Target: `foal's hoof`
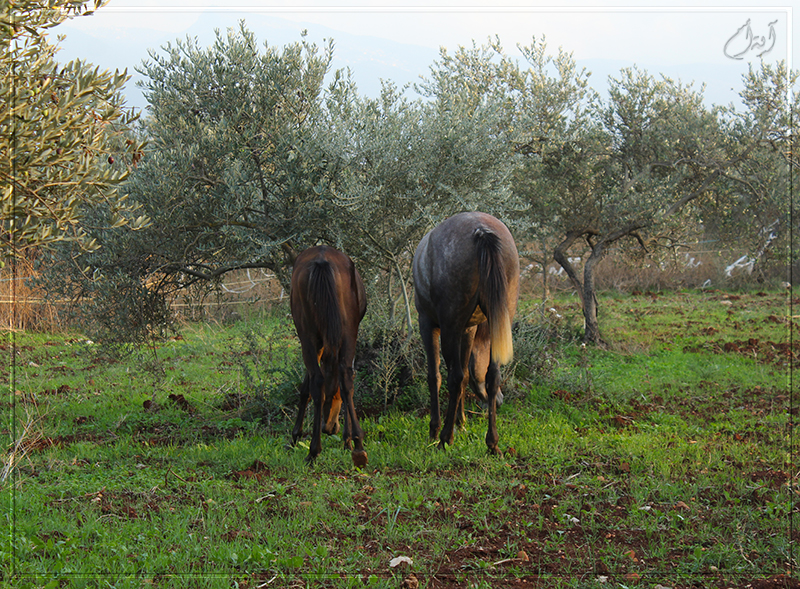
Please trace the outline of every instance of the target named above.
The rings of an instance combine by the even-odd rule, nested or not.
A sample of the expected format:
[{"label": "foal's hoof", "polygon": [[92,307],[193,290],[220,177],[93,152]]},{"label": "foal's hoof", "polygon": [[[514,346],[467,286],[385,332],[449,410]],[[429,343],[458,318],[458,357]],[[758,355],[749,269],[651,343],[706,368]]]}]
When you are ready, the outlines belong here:
[{"label": "foal's hoof", "polygon": [[502,452],[499,448],[495,447],[489,447],[488,449],[488,453],[493,456],[502,456]]},{"label": "foal's hoof", "polygon": [[351,456],[354,466],[357,468],[362,468],[367,465],[368,459],[366,451],[362,450],[354,450],[351,452]]}]

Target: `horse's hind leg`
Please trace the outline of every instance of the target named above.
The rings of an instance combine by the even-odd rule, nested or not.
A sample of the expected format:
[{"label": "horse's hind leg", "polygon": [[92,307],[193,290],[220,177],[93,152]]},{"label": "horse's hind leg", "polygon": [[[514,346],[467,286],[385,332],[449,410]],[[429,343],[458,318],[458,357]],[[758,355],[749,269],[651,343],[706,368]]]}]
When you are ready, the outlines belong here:
[{"label": "horse's hind leg", "polygon": [[302,428],[308,401],[309,397],[309,374],[307,370],[300,388],[300,396],[298,406],[298,411],[294,427],[292,431],[292,445],[295,445],[302,435]]},{"label": "horse's hind leg", "polygon": [[[320,434],[324,431],[331,434],[335,432],[328,428],[328,423],[326,422],[331,416],[325,414],[326,406],[329,411],[335,400],[334,398],[339,388],[339,377],[338,364],[336,355],[329,353],[327,349],[324,349],[321,357],[322,383],[319,404],[319,416],[315,415],[315,419],[318,419],[318,423]],[[318,446],[321,452],[321,439]],[[335,423],[336,416],[333,416],[333,422]],[[341,393],[339,400],[341,403]]]},{"label": "horse's hind leg", "polygon": [[468,379],[468,363],[475,331],[475,328],[469,328],[464,332],[460,333],[449,330],[442,332],[442,354],[446,362],[448,373],[447,383],[448,387],[448,404],[444,424],[441,431],[439,447],[443,449],[448,443],[452,445],[456,413],[460,404],[463,408],[463,399]]},{"label": "horse's hind leg", "polygon": [[312,428],[312,432],[308,455],[306,461],[310,463],[314,461],[321,451],[321,432],[322,410],[322,390],[324,386],[324,379],[322,373],[318,373],[310,376],[310,395],[314,405]]},{"label": "horse's hind leg", "polygon": [[322,407],[324,397],[325,377],[317,361],[318,355],[308,346],[303,346],[302,352],[308,375],[308,393],[313,403],[314,407],[311,440],[306,460],[309,464],[314,461],[321,451]]},{"label": "horse's hind leg", "polygon": [[427,381],[430,398],[430,439],[435,441],[440,427],[440,414],[439,391],[441,385],[440,362],[440,330],[434,326],[431,320],[420,313],[419,319],[420,333],[426,356],[427,366]]},{"label": "horse's hind leg", "polygon": [[353,447],[351,451],[351,456],[355,467],[362,467],[366,465],[368,460],[366,451],[364,450],[363,441],[364,436],[358,420],[354,404],[354,370],[351,359],[349,363],[345,362],[340,367],[341,388],[345,410],[345,427],[347,431],[345,442],[345,447],[350,449],[350,443],[352,440]]},{"label": "horse's hind leg", "polygon": [[350,407],[353,403],[354,371],[351,364],[349,367],[346,363],[340,363],[339,368],[339,384],[341,397],[344,408],[344,429],[342,437],[345,449],[352,450],[352,439],[362,435],[358,431],[354,431],[354,420],[352,416],[355,413],[350,411]]}]

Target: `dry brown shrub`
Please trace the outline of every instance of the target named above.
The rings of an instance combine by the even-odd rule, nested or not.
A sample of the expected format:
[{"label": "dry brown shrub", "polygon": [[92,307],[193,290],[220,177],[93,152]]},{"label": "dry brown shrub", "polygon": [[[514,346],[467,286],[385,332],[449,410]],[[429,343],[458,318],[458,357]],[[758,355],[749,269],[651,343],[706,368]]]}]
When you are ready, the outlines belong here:
[{"label": "dry brown shrub", "polygon": [[699,288],[709,286],[719,287],[724,272],[725,262],[719,252],[706,252],[690,253],[686,252],[657,260],[646,260],[641,262],[627,259],[622,255],[608,255],[598,266],[596,280],[598,291],[611,290],[623,292],[672,290],[684,288]]},{"label": "dry brown shrub", "polygon": [[226,323],[235,321],[251,312],[270,307],[288,299],[288,293],[281,285],[277,278],[265,271],[257,269],[235,271],[226,275],[222,283],[218,285],[207,283],[185,290],[171,302],[171,307],[177,319],[187,321],[216,321]]},{"label": "dry brown shrub", "polygon": [[58,308],[62,301],[49,300],[42,291],[33,286],[33,282],[37,275],[34,252],[28,258],[7,262],[0,270],[0,325],[2,329],[52,331],[63,329],[62,322],[59,317]]},{"label": "dry brown shrub", "polygon": [[[612,251],[598,265],[595,272],[595,284],[598,292],[614,291],[628,293],[637,291],[652,292],[690,288],[745,288],[765,282],[778,282],[785,279],[783,275],[786,271],[773,263],[762,263],[759,272],[748,273],[740,269],[733,272],[731,276],[726,275],[725,269],[743,254],[731,250],[715,251],[710,249],[666,255],[659,259],[641,258],[633,259],[621,251]],[[520,296],[540,299],[543,295],[545,282],[540,265],[521,260],[522,278],[520,284]],[[574,287],[558,264],[552,261],[547,268],[548,273],[546,281],[547,293],[544,299],[550,299],[560,293],[573,291]],[[580,258],[589,252],[573,252],[574,266],[580,278],[583,279],[583,262]]]}]

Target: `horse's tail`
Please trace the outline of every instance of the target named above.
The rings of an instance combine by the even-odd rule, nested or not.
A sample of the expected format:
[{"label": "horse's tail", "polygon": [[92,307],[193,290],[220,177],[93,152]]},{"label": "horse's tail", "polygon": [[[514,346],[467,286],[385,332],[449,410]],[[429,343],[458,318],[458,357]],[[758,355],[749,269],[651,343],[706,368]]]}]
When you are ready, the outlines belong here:
[{"label": "horse's tail", "polygon": [[310,271],[308,283],[308,299],[313,305],[315,317],[323,339],[323,347],[329,349],[337,349],[342,339],[342,319],[339,307],[337,292],[332,265],[326,260],[318,260],[313,263]]},{"label": "horse's tail", "polygon": [[487,318],[489,324],[491,343],[491,355],[493,360],[500,364],[507,364],[513,357],[513,346],[511,328],[511,318],[509,314],[507,291],[507,271],[502,253],[502,245],[500,236],[492,230],[485,227],[479,227],[474,234],[478,253],[480,277],[479,288],[479,304]]}]

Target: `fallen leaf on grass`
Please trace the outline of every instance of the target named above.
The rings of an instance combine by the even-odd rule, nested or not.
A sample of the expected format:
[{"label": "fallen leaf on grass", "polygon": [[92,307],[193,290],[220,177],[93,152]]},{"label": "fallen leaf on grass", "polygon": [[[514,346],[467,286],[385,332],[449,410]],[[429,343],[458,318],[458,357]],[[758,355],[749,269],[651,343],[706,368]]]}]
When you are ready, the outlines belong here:
[{"label": "fallen leaf on grass", "polygon": [[253,479],[258,480],[271,475],[270,471],[266,464],[256,459],[251,466],[243,470],[233,472],[227,477],[233,480],[246,479]]},{"label": "fallen leaf on grass", "polygon": [[493,566],[498,566],[510,562],[529,562],[529,558],[527,554],[524,550],[520,550],[517,554],[516,558],[509,558],[498,561],[493,563]]},{"label": "fallen leaf on grass", "polygon": [[411,558],[404,556],[399,556],[392,559],[388,565],[392,568],[396,568],[402,564],[413,565],[413,561]]},{"label": "fallen leaf on grass", "polygon": [[633,562],[637,562],[639,561],[636,555],[634,550],[631,550],[627,552],[626,551],[625,556],[632,560]]}]

